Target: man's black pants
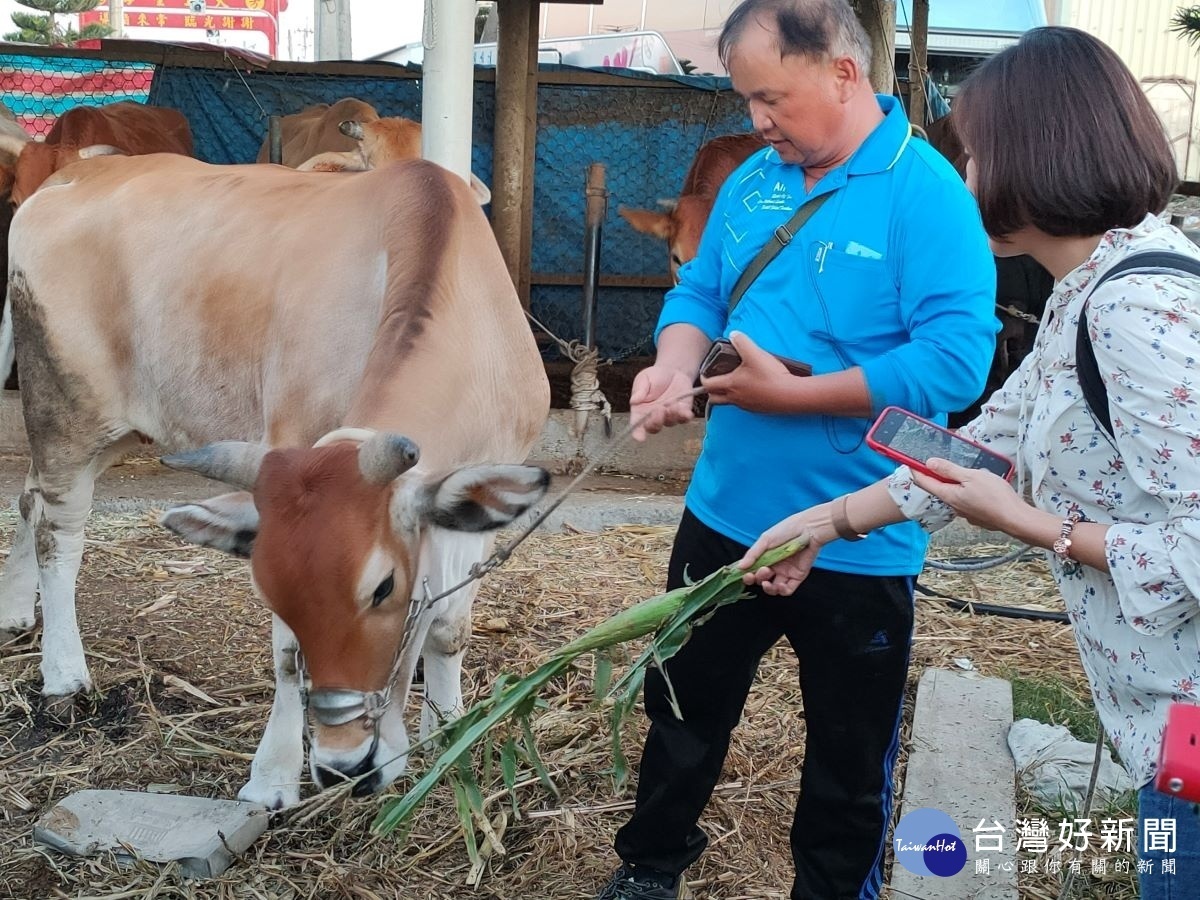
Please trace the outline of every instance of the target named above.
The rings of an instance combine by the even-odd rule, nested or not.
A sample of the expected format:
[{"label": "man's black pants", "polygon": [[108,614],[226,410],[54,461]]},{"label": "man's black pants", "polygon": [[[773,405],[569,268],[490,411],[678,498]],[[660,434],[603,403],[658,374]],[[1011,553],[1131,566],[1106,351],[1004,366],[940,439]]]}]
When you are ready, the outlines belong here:
[{"label": "man's black pants", "polygon": [[[636,809],[630,821],[617,832],[615,848],[622,861],[679,874],[700,856],[708,840],[697,823],[721,774],[732,730],[738,722],[761,658],[781,636],[786,636],[797,654],[807,733],[800,793],[791,830],[791,847],[796,869],[792,900],[833,900],[877,897],[881,887],[885,837],[892,806],[892,773],[899,746],[899,727],[913,625],[913,577],[852,575],[816,569],[791,597],[770,597],[755,589],[755,596],[720,609],[665,666],[685,720],[674,718],[664,677],[655,669],[647,674],[644,702],[651,725],[640,766]],[[685,510],[675,541],[668,572],[668,590],[684,584],[684,571],[693,582],[742,556],[747,548],[715,532]]]}]

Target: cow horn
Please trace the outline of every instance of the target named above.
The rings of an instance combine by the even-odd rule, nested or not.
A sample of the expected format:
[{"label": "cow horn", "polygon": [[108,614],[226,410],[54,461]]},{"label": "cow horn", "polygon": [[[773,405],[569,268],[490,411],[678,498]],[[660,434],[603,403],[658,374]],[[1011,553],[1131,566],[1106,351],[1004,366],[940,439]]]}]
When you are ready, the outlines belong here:
[{"label": "cow horn", "polygon": [[361,444],[359,450],[359,468],[364,478],[369,482],[383,484],[391,481],[416,465],[420,456],[419,448],[413,441],[399,434],[383,432],[373,435]]},{"label": "cow horn", "polygon": [[263,459],[269,450],[264,444],[233,441],[221,441],[193,450],[173,454],[160,458],[163,464],[174,469],[193,472],[242,490],[253,490]]},{"label": "cow horn", "polygon": [[98,144],[87,146],[79,149],[78,154],[80,159],[89,159],[101,156],[122,155],[126,155],[124,151],[112,145]]},{"label": "cow horn", "polygon": [[342,134],[357,141],[362,141],[364,138],[363,126],[360,122],[352,120],[348,120],[340,123],[338,129]]}]

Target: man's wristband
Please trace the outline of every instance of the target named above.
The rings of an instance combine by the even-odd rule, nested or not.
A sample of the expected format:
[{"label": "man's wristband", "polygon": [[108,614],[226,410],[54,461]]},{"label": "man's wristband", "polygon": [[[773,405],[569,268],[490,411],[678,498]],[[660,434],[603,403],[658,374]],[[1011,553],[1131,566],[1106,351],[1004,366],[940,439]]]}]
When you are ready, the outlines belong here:
[{"label": "man's wristband", "polygon": [[833,526],[838,536],[846,541],[860,541],[868,535],[859,532],[850,525],[847,515],[848,494],[843,496],[833,501],[831,520]]}]

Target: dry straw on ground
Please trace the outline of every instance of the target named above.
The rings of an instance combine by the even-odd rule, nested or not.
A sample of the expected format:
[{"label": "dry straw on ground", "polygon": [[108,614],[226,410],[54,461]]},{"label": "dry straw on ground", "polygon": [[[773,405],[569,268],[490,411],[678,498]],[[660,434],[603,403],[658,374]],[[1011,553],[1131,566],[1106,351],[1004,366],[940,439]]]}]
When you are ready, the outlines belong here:
[{"label": "dry straw on ground", "polygon": [[[183,547],[144,514],[93,516],[79,588],[81,628],[98,690],[77,705],[69,725],[46,710],[39,696],[37,636],[21,638],[0,649],[0,897],[235,898],[566,900],[591,897],[614,864],[609,842],[629,810],[629,793],[614,793],[605,714],[592,708],[590,659],[547,694],[536,724],[543,758],[563,793],[560,801],[548,796],[531,771],[522,772],[517,820],[495,772],[489,810],[502,832],[503,855],[493,855],[485,871],[470,873],[449,788],[439,788],[416,819],[407,843],[371,836],[368,826],[379,808],[380,798],[350,799],[341,790],[315,796],[308,784],[302,806],[285,814],[220,880],[186,882],[173,867],[62,857],[31,843],[32,824],[55,800],[84,787],[170,791],[230,799],[244,780],[272,698],[268,617],[251,597],[243,564],[213,553]],[[527,672],[543,655],[623,607],[660,591],[671,529],[626,527],[593,534],[535,534],[481,589],[466,667],[467,698],[486,693],[499,671]],[[710,900],[764,900],[788,896],[791,866],[786,841],[805,741],[793,652],[781,645],[768,654],[733,741],[724,776],[703,822],[713,842],[688,876],[694,890]],[[962,659],[984,674],[1007,672],[1051,676],[1085,690],[1071,635],[1063,625],[972,616],[921,600],[910,684],[926,666],[954,667]],[[963,598],[1061,608],[1043,565],[1029,562],[973,576],[926,575],[929,586]],[[645,725],[639,713],[625,736],[625,749],[635,764]],[[1024,897],[1055,897],[1045,878],[1022,885]]]}]

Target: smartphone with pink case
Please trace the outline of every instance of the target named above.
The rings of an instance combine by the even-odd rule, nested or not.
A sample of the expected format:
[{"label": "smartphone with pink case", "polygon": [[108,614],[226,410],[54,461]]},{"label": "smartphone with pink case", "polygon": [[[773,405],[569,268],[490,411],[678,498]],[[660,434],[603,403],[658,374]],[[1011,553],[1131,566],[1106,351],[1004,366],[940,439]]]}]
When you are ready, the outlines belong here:
[{"label": "smartphone with pink case", "polygon": [[1200,706],[1176,702],[1169,707],[1155,780],[1155,790],[1200,804]]}]

